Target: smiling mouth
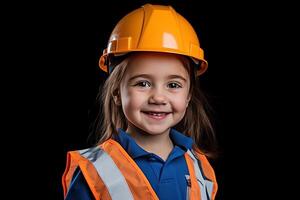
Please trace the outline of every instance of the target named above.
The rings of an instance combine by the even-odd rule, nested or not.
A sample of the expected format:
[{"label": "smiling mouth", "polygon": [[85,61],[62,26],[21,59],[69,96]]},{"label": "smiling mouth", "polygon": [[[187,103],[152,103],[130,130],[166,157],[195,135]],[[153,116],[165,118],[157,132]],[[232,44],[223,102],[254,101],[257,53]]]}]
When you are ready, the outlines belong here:
[{"label": "smiling mouth", "polygon": [[144,114],[150,118],[158,120],[163,120],[161,119],[167,118],[165,117],[171,113],[172,112],[158,112],[146,111],[142,111],[143,115]]}]

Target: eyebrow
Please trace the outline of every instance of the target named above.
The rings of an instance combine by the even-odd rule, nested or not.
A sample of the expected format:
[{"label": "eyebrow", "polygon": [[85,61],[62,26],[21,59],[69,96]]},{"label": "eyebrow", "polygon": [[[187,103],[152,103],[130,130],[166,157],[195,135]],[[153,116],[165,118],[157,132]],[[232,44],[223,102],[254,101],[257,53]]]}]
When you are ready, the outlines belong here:
[{"label": "eyebrow", "polygon": [[[131,81],[137,78],[149,78],[149,79],[153,77],[152,75],[148,74],[137,74],[139,75],[135,75],[130,78],[129,81]],[[167,79],[177,79],[175,78],[183,80],[184,82],[188,82],[187,81],[183,76],[177,75],[171,75],[167,76]]]}]

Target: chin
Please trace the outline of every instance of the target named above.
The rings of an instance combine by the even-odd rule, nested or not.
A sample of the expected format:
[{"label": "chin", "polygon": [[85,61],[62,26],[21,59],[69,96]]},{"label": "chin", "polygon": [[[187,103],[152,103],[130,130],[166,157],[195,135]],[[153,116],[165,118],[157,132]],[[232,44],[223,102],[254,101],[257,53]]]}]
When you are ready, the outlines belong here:
[{"label": "chin", "polygon": [[160,135],[164,133],[165,133],[165,132],[170,130],[170,127],[165,128],[157,127],[151,127],[147,128],[143,128],[142,130],[151,135]]}]

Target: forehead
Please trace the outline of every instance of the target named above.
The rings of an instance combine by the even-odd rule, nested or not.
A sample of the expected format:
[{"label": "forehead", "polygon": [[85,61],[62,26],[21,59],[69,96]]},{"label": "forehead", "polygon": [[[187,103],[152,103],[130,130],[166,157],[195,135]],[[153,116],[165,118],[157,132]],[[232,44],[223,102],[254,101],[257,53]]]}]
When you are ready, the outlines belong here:
[{"label": "forehead", "polygon": [[130,58],[126,71],[127,76],[128,75],[145,74],[150,74],[154,76],[162,76],[167,75],[165,76],[174,75],[180,75],[186,78],[188,77],[188,72],[186,68],[188,66],[184,66],[182,59],[179,58],[179,56],[172,54],[164,53],[144,52],[140,52],[134,54],[130,56]]}]

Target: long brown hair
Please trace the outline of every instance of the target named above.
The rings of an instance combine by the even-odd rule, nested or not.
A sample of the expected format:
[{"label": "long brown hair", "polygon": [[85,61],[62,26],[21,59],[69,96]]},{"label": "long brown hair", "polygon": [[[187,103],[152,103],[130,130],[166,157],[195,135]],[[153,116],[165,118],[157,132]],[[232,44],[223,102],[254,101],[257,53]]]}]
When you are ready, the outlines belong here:
[{"label": "long brown hair", "polygon": [[[178,57],[186,68],[190,76],[191,85],[190,90],[191,98],[184,117],[174,128],[184,134],[193,138],[194,142],[194,146],[199,148],[203,153],[209,157],[215,157],[216,153],[216,142],[215,133],[210,118],[208,114],[211,108],[209,105],[207,100],[203,93],[200,89],[198,79],[196,75],[196,69],[189,58],[177,55]],[[99,96],[100,100],[102,103],[102,110],[99,123],[97,127],[96,133],[98,137],[98,145],[109,139],[116,133],[118,128],[127,129],[127,121],[121,106],[115,104],[114,98],[117,94],[122,80],[130,60],[130,55],[124,58],[120,63],[116,65],[106,81],[102,89],[101,96]]]}]

